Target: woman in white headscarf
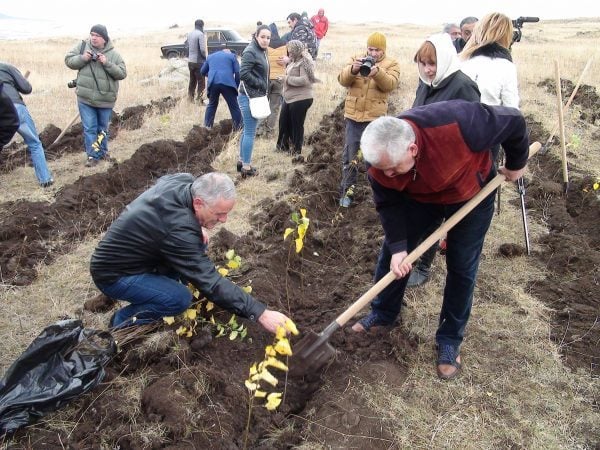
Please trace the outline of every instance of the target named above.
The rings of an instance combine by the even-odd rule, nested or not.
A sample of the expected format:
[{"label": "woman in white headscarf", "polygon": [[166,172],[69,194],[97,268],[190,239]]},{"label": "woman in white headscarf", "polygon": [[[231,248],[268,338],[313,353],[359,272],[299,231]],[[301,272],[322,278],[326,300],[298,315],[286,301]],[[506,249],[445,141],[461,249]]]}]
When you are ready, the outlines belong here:
[{"label": "woman in white headscarf", "polygon": [[[446,32],[430,36],[421,46],[415,55],[414,60],[417,65],[420,79],[413,107],[425,105],[442,101],[459,99],[480,102],[480,94],[476,83],[460,70],[460,63],[450,37]],[[412,270],[407,286],[418,286],[429,280],[430,269],[438,248],[437,243],[423,254]],[[427,234],[431,234],[442,223],[440,222],[431,228]]]}]

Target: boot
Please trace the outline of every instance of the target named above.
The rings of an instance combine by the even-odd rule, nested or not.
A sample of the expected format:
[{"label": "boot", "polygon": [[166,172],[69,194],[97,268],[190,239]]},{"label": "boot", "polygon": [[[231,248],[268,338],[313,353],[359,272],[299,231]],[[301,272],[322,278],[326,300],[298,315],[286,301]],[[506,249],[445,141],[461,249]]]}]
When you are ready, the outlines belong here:
[{"label": "boot", "polygon": [[116,301],[113,299],[108,297],[102,293],[88,300],[84,304],[84,309],[88,311],[95,312],[105,312],[111,309],[115,305]]}]

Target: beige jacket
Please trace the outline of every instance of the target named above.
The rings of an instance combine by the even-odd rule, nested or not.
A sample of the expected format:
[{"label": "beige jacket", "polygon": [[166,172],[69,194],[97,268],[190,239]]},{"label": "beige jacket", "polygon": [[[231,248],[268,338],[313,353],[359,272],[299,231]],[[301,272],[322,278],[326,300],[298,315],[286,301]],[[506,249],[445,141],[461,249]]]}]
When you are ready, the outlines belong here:
[{"label": "beige jacket", "polygon": [[345,102],[345,117],[358,122],[369,122],[381,116],[387,114],[388,104],[388,98],[391,92],[397,88],[399,82],[400,68],[398,62],[391,58],[384,55],[376,64],[380,69],[374,77],[370,78],[352,74],[351,71],[352,64],[355,60],[364,58],[367,55],[363,54],[354,56],[342,70],[338,76],[338,80],[341,85],[347,88],[347,94]]},{"label": "beige jacket", "polygon": [[274,80],[285,75],[285,66],[278,65],[278,59],[283,56],[287,56],[287,49],[286,44],[282,46],[274,49],[270,47],[267,49],[267,53],[268,57],[270,70],[269,79]]}]

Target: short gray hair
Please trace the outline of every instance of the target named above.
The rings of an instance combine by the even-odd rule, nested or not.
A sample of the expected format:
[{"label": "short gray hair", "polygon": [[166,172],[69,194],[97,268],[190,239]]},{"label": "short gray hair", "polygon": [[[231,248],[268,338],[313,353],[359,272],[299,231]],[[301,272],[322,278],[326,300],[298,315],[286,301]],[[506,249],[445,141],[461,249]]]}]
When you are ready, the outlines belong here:
[{"label": "short gray hair", "polygon": [[235,200],[236,196],[236,191],[234,183],[229,176],[223,173],[215,172],[210,172],[195,179],[191,187],[191,191],[193,198],[200,198],[210,205],[211,205],[220,199],[229,200]]},{"label": "short gray hair", "polygon": [[470,16],[463,18],[460,23],[460,26],[461,30],[464,25],[469,25],[478,22],[478,18],[477,18],[473,16]]},{"label": "short gray hair", "polygon": [[365,129],[362,135],[360,143],[363,156],[368,163],[376,166],[380,163],[382,156],[387,155],[391,164],[396,164],[406,155],[409,145],[415,141],[415,134],[411,126],[404,120],[390,116],[382,116],[371,122]]},{"label": "short gray hair", "polygon": [[457,24],[453,23],[446,23],[443,28],[443,32],[446,33],[450,34],[451,29],[454,28],[460,29],[460,28]]}]

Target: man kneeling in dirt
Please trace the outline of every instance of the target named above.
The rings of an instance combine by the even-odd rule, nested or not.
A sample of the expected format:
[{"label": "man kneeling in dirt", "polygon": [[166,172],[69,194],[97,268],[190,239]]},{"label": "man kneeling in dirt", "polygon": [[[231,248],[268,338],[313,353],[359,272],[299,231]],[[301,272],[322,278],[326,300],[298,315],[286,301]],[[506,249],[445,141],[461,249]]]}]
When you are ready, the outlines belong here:
[{"label": "man kneeling in dirt", "polygon": [[156,184],[130,203],[112,224],[92,255],[90,271],[96,285],[107,297],[128,301],[129,305],[116,311],[110,322],[110,327],[121,327],[148,323],[181,313],[191,305],[192,294],[185,284],[190,282],[214,303],[239,315],[258,322],[268,331],[275,332],[278,325],[282,325],[288,319],[284,314],[268,309],[228,279],[221,276],[207,254],[207,231],[219,223],[225,223],[235,203],[236,193],[234,183],[227,175],[220,173],[208,173],[195,179],[191,174],[180,173],[161,177]]},{"label": "man kneeling in dirt", "polygon": [[[393,324],[400,311],[406,285],[412,266],[403,260],[425,237],[423,233],[431,224],[448,218],[480,191],[485,184],[495,176],[490,150],[494,145],[501,144],[505,150],[507,164],[499,169],[509,181],[517,180],[524,172],[528,157],[528,137],[524,118],[517,109],[492,106],[460,100],[452,100],[410,109],[397,118],[387,116],[376,119],[367,126],[361,138],[361,146],[365,160],[371,165],[368,172],[376,206],[385,234],[375,273],[376,282],[392,270],[397,278],[372,301],[372,311],[353,325],[352,329],[357,332],[366,332],[372,327]],[[470,313],[480,256],[485,236],[492,219],[494,208],[494,193],[491,193],[448,232],[446,260],[447,268],[446,281],[436,338],[437,350],[437,373],[441,379],[450,379],[457,375],[462,367],[459,350]]]}]

